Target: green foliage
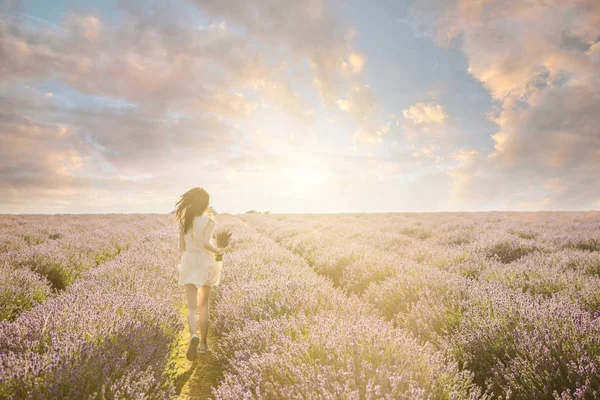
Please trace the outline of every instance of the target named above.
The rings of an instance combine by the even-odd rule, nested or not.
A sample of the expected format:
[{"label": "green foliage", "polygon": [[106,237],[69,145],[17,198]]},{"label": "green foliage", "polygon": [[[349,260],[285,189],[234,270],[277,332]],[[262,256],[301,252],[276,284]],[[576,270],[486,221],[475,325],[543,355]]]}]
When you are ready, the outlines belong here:
[{"label": "green foliage", "polygon": [[588,238],[573,242],[569,242],[565,248],[570,248],[588,251],[600,251],[600,239],[592,238]]},{"label": "green foliage", "polygon": [[12,320],[22,312],[29,309],[39,303],[42,303],[51,292],[51,290],[45,279],[25,269],[16,269],[12,270],[7,265],[0,270],[0,321],[7,320]]},{"label": "green foliage", "polygon": [[32,234],[22,234],[21,236],[26,243],[31,246],[34,245],[40,244],[44,242],[44,240],[40,237],[36,235]]},{"label": "green foliage", "polygon": [[75,270],[79,268],[73,268],[73,266],[63,264],[62,260],[56,260],[51,258],[47,258],[42,255],[37,255],[21,261],[15,266],[28,268],[38,274],[46,278],[54,289],[61,290],[68,286],[76,279],[77,275]]},{"label": "green foliage", "polygon": [[501,262],[506,264],[514,261],[537,250],[535,246],[525,245],[518,241],[504,240],[493,245],[487,249],[486,255],[490,258],[496,258]]},{"label": "green foliage", "polygon": [[510,229],[512,230],[508,230],[508,232],[517,236],[520,238],[528,240],[533,239],[535,239],[538,235],[537,233],[530,231],[514,230]]},{"label": "green foliage", "polygon": [[405,235],[416,239],[423,240],[430,238],[432,236],[431,232],[428,231],[422,228],[415,228],[409,227],[411,228],[405,228],[400,231],[401,233]]}]

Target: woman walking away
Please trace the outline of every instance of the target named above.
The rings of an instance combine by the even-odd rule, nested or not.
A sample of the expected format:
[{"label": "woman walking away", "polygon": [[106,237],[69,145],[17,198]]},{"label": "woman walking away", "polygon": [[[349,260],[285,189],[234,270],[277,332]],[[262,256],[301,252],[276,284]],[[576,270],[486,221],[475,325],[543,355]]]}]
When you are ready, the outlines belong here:
[{"label": "woman walking away", "polygon": [[[220,281],[222,262],[215,260],[215,255],[222,255],[227,248],[218,248],[211,238],[217,222],[207,214],[209,203],[209,195],[202,187],[196,187],[183,194],[177,203],[176,216],[179,223],[179,249],[182,254],[179,268],[179,285],[184,285],[186,294],[188,310],[188,323],[191,337],[186,357],[191,361],[196,359],[197,352],[204,353],[208,352],[207,335],[209,315],[209,298],[212,287],[218,285]],[[196,334],[198,306],[200,310],[200,323],[201,339]],[[198,288],[201,294],[198,299]]]}]

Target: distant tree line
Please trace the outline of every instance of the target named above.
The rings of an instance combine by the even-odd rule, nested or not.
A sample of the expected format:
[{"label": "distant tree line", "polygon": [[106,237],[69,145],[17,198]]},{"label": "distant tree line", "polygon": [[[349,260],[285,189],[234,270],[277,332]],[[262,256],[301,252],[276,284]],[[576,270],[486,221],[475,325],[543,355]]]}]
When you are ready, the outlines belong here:
[{"label": "distant tree line", "polygon": [[[245,212],[246,213],[252,213],[261,214],[261,213],[260,211],[254,210],[250,210]],[[270,214],[270,211],[265,211],[263,212],[262,213],[262,214]]]}]

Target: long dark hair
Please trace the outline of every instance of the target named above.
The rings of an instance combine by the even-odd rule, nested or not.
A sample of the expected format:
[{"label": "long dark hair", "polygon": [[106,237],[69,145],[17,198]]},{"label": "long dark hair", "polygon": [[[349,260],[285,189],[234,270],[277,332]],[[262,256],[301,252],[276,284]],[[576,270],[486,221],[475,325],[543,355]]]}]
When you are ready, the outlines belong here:
[{"label": "long dark hair", "polygon": [[180,224],[183,225],[184,230],[184,234],[187,233],[192,226],[194,218],[204,213],[208,207],[210,196],[202,187],[196,187],[191,189],[182,195],[180,199],[176,204],[176,217]]}]

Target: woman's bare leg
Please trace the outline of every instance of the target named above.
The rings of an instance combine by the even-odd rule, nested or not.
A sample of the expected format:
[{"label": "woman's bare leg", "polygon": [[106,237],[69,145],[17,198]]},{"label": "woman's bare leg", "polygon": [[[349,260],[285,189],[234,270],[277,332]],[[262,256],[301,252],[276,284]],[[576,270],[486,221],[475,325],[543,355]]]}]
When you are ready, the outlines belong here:
[{"label": "woman's bare leg", "polygon": [[198,307],[198,300],[197,296],[198,288],[193,284],[185,284],[185,288],[187,301],[188,311],[188,324],[190,332],[190,336],[196,334],[196,330]]},{"label": "woman's bare leg", "polygon": [[199,304],[200,310],[200,319],[201,341],[202,345],[207,343],[207,335],[209,319],[209,299],[212,287],[205,285],[200,288]]}]

